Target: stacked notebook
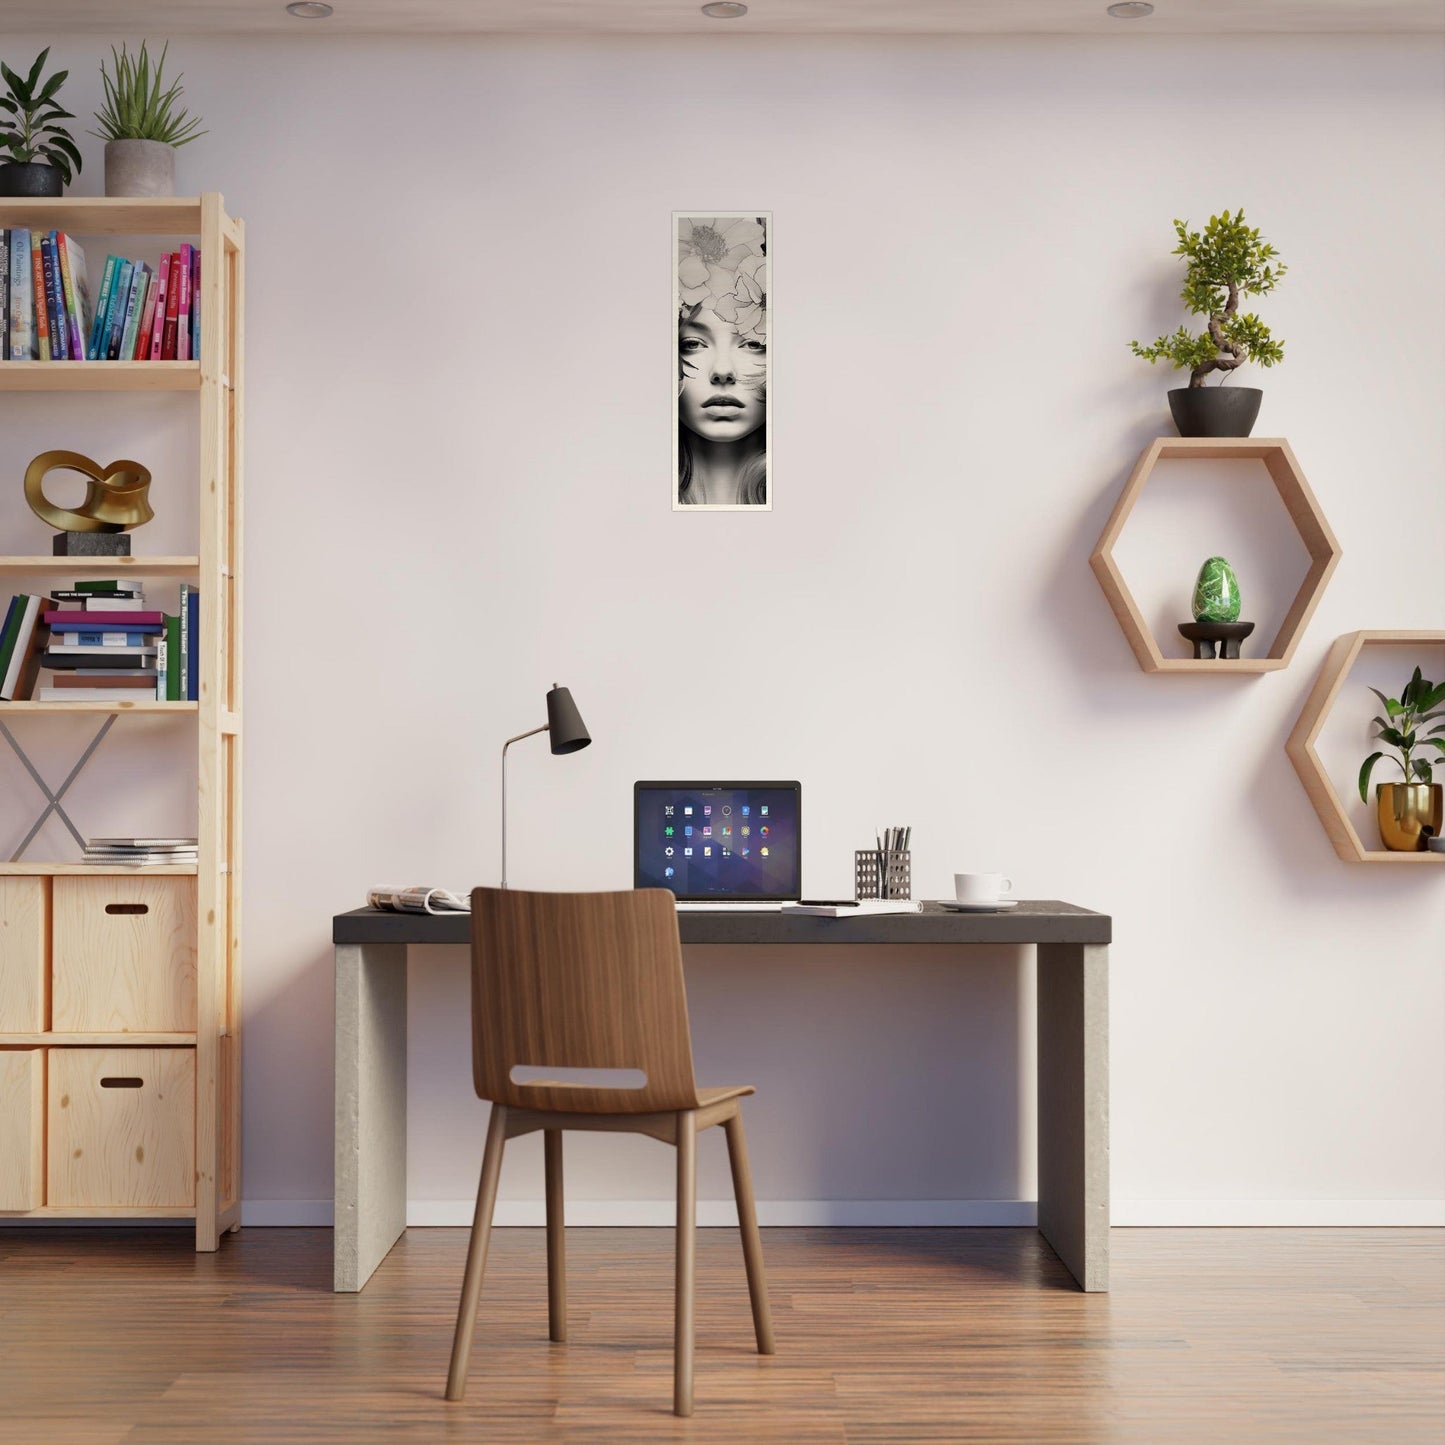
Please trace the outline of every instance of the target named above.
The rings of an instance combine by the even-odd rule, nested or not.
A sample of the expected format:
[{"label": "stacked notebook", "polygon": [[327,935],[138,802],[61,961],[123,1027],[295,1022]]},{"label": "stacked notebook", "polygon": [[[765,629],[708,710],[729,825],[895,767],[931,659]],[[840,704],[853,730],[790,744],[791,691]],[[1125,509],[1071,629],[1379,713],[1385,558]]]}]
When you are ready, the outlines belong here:
[{"label": "stacked notebook", "polygon": [[194,865],[198,860],[198,838],[123,837],[119,838],[95,838],[87,840],[83,861],[90,864],[114,866]]}]

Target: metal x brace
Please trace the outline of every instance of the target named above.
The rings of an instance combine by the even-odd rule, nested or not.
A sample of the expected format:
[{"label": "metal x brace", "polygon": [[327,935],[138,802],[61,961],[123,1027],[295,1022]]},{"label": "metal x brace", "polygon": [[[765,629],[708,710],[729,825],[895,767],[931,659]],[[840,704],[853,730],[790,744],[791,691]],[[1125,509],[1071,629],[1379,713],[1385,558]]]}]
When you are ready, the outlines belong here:
[{"label": "metal x brace", "polygon": [[47,805],[11,858],[11,863],[19,860],[54,810],[83,850],[86,846],[86,842],[63,807],[60,801],[75,781],[117,718],[116,713],[107,717],[67,777],[56,792],[52,792],[6,724],[0,720],[0,730],[48,800]]}]

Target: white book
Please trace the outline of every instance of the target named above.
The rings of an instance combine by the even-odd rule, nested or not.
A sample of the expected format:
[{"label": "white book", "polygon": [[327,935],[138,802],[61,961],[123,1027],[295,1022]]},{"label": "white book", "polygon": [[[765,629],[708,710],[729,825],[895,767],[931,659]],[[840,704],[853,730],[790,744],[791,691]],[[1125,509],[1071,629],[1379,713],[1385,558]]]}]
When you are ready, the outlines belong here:
[{"label": "white book", "polygon": [[65,688],[43,687],[37,691],[37,700],[47,702],[88,703],[102,701],[148,702],[154,700],[147,689],[132,688],[76,687]]},{"label": "white book", "polygon": [[864,900],[851,904],[784,904],[780,911],[785,914],[837,918],[899,914],[915,914],[921,912],[921,904],[911,900]]},{"label": "white book", "polygon": [[94,596],[82,601],[78,599],[61,599],[56,605],[55,610],[85,614],[101,612],[126,612],[140,610],[146,610],[143,598],[129,598]]}]

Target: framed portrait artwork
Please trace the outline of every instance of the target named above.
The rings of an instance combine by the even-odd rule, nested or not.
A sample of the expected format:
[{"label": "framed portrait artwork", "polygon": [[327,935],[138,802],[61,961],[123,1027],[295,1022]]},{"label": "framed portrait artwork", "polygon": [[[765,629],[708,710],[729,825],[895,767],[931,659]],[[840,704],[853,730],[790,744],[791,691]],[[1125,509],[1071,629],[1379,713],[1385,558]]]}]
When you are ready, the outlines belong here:
[{"label": "framed portrait artwork", "polygon": [[673,307],[676,324],[673,509],[771,510],[773,492],[768,444],[770,426],[769,339],[771,318],[770,271],[771,213],[698,214],[673,213]]}]

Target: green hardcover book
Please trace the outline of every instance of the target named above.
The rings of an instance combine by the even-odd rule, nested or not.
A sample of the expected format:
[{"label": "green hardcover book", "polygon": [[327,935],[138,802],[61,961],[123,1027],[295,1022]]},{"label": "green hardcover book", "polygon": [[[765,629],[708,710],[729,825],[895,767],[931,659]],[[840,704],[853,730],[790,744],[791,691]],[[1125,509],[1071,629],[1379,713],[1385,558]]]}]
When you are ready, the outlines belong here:
[{"label": "green hardcover book", "polygon": [[166,614],[165,619],[165,635],[167,643],[166,682],[166,701],[181,701],[181,675],[180,617]]},{"label": "green hardcover book", "polygon": [[71,590],[86,592],[102,593],[116,591],[129,586],[115,579],[107,580],[77,580]]},{"label": "green hardcover book", "polygon": [[3,625],[0,629],[0,680],[2,682],[7,671],[25,609],[25,595],[12,597]]}]

